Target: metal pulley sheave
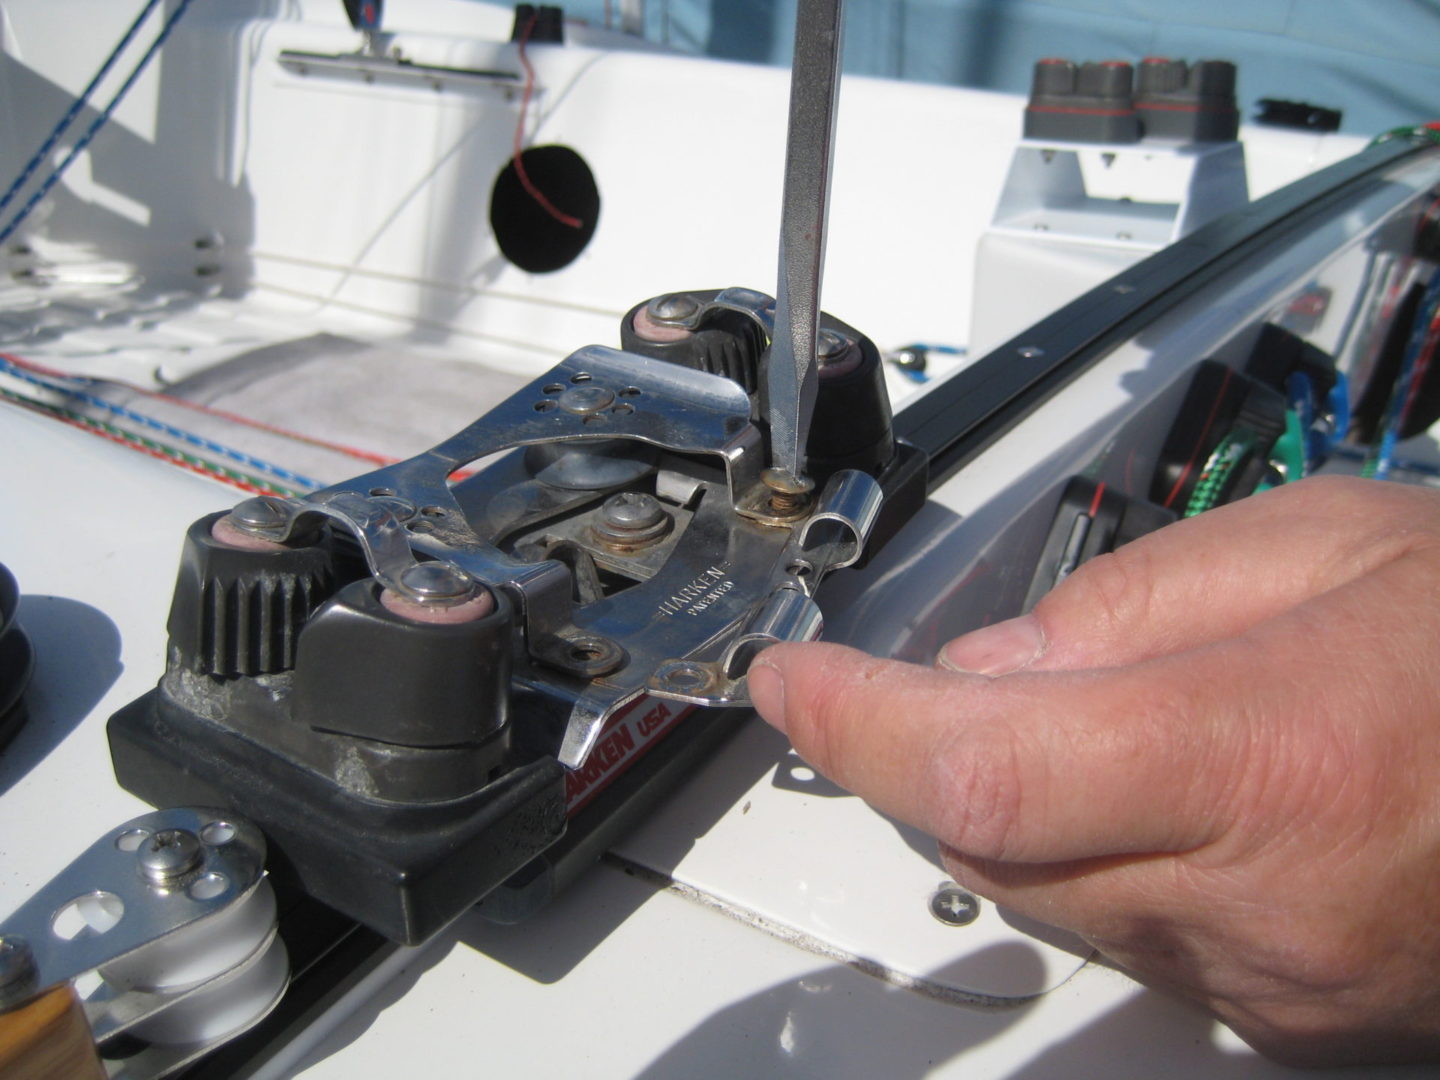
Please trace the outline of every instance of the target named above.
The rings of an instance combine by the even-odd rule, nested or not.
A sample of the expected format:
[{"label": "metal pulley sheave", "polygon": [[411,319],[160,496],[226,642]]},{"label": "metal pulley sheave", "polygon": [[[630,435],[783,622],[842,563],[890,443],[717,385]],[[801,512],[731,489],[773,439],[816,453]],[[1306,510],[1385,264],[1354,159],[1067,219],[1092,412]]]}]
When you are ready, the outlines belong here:
[{"label": "metal pulley sheave", "polygon": [[0,925],[0,1075],[149,1080],[168,1075],[258,1023],[280,1001],[289,977],[289,958],[277,931],[277,905],[264,867],[265,840],[254,826],[233,815],[200,808],[177,808],[144,814],[108,832]]}]

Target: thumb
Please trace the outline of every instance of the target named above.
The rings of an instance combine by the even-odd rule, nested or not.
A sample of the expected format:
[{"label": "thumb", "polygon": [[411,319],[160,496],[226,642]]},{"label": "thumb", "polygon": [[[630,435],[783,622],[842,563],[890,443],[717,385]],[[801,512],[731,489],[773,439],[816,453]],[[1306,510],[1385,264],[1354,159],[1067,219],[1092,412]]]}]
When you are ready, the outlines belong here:
[{"label": "thumb", "polygon": [[777,645],[758,656],[748,674],[752,699],[764,718],[784,730],[805,760],[846,789],[974,857],[1001,861],[1046,862],[1113,854],[1193,849],[1218,837],[1228,824],[1226,791],[1234,788],[1245,736],[1208,697],[1245,674],[1224,667],[1237,659],[1229,650],[1210,659],[1187,653],[1185,663],[1166,661],[1112,670],[1024,673],[1003,679],[963,676],[873,657],[836,644]]}]

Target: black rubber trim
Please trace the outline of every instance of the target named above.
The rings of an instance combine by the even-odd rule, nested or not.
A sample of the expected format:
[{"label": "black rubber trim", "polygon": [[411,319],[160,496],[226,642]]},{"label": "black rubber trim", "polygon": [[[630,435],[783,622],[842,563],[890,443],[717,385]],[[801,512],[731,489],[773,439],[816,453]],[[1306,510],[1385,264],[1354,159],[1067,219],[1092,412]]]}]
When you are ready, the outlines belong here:
[{"label": "black rubber trim", "polygon": [[929,485],[931,491],[1047,398],[1144,327],[1262,249],[1303,228],[1407,158],[1436,150],[1433,143],[1397,138],[1373,146],[1214,221],[1103,283],[991,352],[895,415],[895,433],[923,450],[930,459]]}]

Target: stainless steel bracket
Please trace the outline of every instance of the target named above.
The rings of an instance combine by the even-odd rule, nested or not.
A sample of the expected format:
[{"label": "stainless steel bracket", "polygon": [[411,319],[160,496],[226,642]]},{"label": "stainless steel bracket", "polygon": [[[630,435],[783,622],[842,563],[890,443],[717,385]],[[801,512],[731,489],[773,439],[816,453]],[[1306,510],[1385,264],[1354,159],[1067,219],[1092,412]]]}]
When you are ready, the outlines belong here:
[{"label": "stainless steel bracket", "polygon": [[[279,540],[298,536],[328,519],[356,536],[374,578],[391,591],[422,602],[406,572],[424,560],[441,560],[453,570],[510,597],[521,621],[524,655],[517,657],[516,678],[570,705],[570,719],[557,751],[562,764],[581,765],[611,714],[643,693],[709,706],[747,703],[744,671],[757,648],[770,641],[814,638],[821,625],[813,588],[826,573],[859,558],[882,499],[876,480],[855,470],[838,471],[818,497],[790,514],[765,511],[764,442],[744,390],[729,379],[615,349],[593,345],[579,350],[468,427],[420,455],[292,501],[267,500],[278,520],[260,534]],[[664,504],[676,528],[653,552],[588,540],[604,499],[636,489],[668,499],[674,487],[688,505]],[[748,314],[769,332],[774,302],[754,290],[729,289],[713,303]],[[593,561],[634,581],[612,595],[597,597]],[[649,481],[661,468],[686,470],[683,484],[662,486]],[[577,565],[588,574],[584,588],[576,588]],[[479,470],[462,478],[460,473],[477,461]]]}]

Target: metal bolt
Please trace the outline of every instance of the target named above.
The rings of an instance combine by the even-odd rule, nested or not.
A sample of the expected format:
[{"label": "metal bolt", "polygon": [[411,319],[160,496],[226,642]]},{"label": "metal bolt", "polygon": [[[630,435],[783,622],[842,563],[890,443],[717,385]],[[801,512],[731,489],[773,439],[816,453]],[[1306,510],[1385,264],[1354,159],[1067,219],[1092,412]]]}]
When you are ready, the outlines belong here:
[{"label": "metal bolt", "polygon": [[692,317],[699,311],[700,306],[698,301],[687,293],[660,295],[649,301],[646,308],[647,314],[654,320],[673,322],[683,321]]},{"label": "metal bolt", "polygon": [[628,553],[652,544],[668,534],[672,527],[672,519],[657,498],[643,492],[621,492],[611,497],[602,505],[598,519],[591,529],[596,538],[609,549],[622,553]]},{"label": "metal bolt", "polygon": [[980,900],[973,894],[953,883],[948,882],[941,885],[931,897],[929,905],[931,913],[936,919],[948,925],[957,926],[968,925],[976,920],[980,913]]},{"label": "metal bolt", "polygon": [[18,935],[0,936],[0,1011],[19,1004],[33,995],[38,974],[33,951],[27,940]]},{"label": "metal bolt", "polygon": [[229,518],[236,528],[252,534],[278,533],[284,531],[289,521],[289,515],[284,503],[275,498],[262,496],[245,500],[236,506],[230,513]]},{"label": "metal bolt", "polygon": [[464,571],[450,563],[441,561],[429,561],[413,565],[401,571],[398,581],[405,593],[419,601],[446,604],[462,602],[475,594],[477,583]]},{"label": "metal bolt", "polygon": [[602,507],[602,516],[606,525],[614,529],[633,530],[643,530],[651,528],[664,520],[665,512],[657,499],[643,492],[623,492],[609,498]]},{"label": "metal bolt", "polygon": [[807,477],[796,477],[782,469],[768,468],[762,472],[761,480],[771,491],[768,507],[777,515],[786,516],[798,514],[807,506],[814,487],[814,481]]},{"label": "metal bolt", "polygon": [[585,415],[597,413],[609,407],[615,400],[615,393],[605,387],[590,385],[573,386],[562,393],[556,401],[561,408],[574,414]]},{"label": "metal bolt", "polygon": [[199,838],[185,829],[168,829],[156,832],[141,843],[136,853],[142,874],[150,881],[157,884],[170,884],[183,877],[203,862],[203,850]]}]

